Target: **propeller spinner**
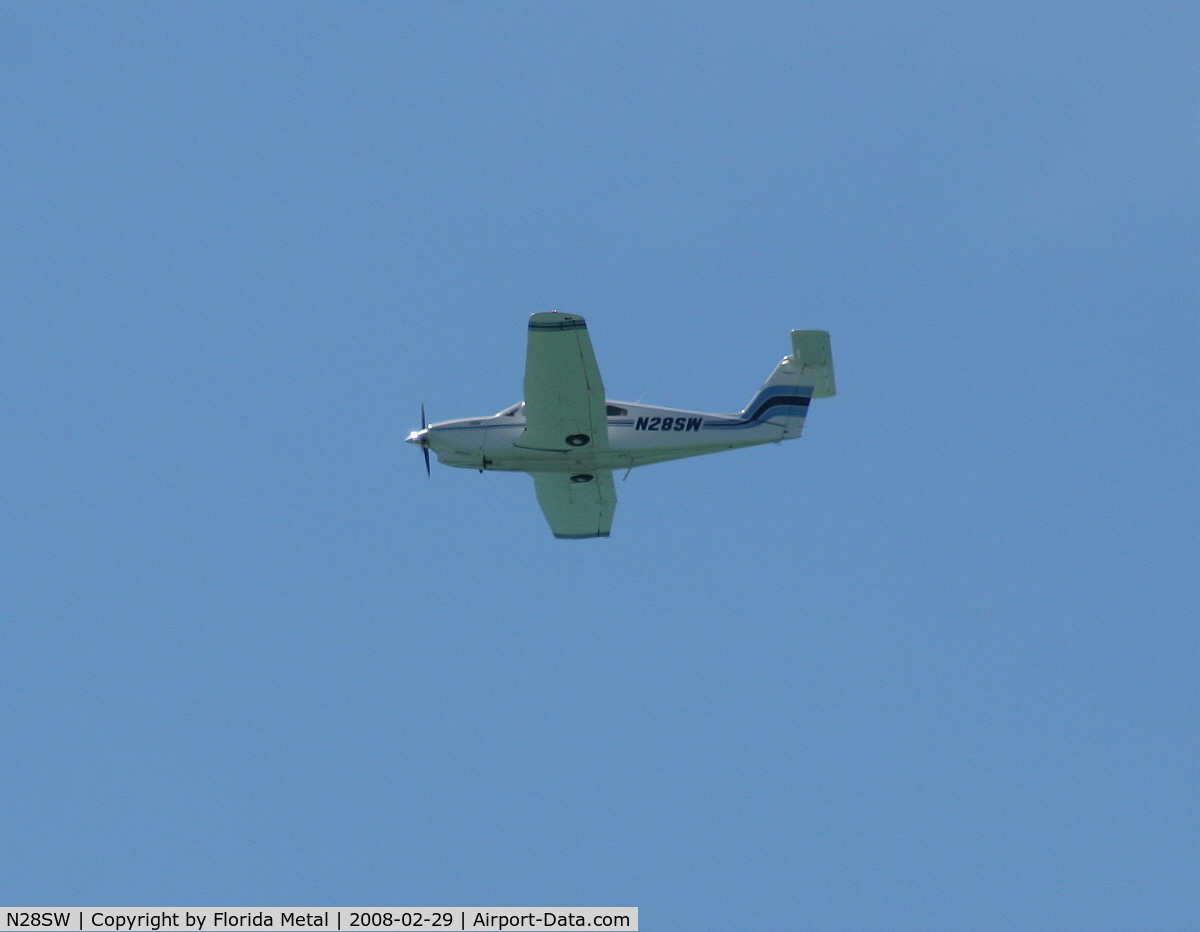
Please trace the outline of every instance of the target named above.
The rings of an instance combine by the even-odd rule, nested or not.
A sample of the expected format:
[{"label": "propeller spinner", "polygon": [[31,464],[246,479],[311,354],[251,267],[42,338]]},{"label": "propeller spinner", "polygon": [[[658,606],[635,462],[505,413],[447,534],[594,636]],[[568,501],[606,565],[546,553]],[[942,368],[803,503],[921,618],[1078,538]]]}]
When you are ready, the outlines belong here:
[{"label": "propeller spinner", "polygon": [[426,417],[424,404],[422,402],[421,409],[421,429],[410,433],[405,442],[407,442],[419,445],[422,449],[427,476],[431,476],[431,471],[428,436],[428,428]]}]

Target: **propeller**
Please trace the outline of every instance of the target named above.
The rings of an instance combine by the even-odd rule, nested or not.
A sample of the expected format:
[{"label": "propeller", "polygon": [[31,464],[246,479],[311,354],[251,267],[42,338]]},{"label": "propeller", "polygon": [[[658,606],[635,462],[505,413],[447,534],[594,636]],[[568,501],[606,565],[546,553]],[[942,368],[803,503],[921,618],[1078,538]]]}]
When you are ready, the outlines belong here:
[{"label": "propeller", "polygon": [[[427,479],[431,477],[431,471],[429,449],[428,440],[427,435],[423,437],[422,448],[427,475]],[[425,407],[422,401],[421,408],[421,430],[425,431],[427,427]]]}]

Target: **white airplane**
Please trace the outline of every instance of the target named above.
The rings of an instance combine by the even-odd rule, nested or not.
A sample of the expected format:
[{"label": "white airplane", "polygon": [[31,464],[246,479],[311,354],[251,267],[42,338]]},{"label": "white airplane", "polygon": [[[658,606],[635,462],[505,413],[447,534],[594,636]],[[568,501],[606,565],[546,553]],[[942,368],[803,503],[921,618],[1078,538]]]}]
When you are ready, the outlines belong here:
[{"label": "white airplane", "polygon": [[533,478],[538,501],[555,537],[571,539],[608,537],[617,503],[612,471],[800,437],[811,398],[833,397],[835,390],[829,335],[825,330],[792,330],[792,348],[743,411],[737,414],[710,414],[607,400],[583,316],[550,312],[530,316],[523,400],[490,417],[454,420],[426,425],[422,407],[422,428],[409,434],[405,441],[422,447],[428,473],[430,448],[444,465],[482,470],[523,471]]}]

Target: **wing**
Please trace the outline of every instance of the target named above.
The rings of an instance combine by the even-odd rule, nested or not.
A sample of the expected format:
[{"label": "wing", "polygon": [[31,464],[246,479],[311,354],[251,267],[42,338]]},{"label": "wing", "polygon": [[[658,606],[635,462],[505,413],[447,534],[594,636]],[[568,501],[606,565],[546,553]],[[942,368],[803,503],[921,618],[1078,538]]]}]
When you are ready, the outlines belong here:
[{"label": "wing", "polygon": [[583,317],[575,315],[552,313],[539,313],[530,316],[524,386],[526,428],[514,443],[518,447],[550,451],[587,450],[606,450],[608,444],[604,389]]},{"label": "wing", "polygon": [[556,538],[575,538],[608,537],[617,501],[611,469],[572,475],[568,473],[529,473],[534,481],[538,502]]}]

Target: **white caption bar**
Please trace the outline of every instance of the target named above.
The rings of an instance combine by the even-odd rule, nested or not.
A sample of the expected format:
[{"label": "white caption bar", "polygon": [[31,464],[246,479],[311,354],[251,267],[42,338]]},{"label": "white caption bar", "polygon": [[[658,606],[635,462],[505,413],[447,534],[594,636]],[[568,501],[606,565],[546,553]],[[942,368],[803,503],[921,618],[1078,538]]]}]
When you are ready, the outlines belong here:
[{"label": "white caption bar", "polygon": [[317,929],[338,932],[380,932],[418,929],[433,932],[467,932],[473,930],[605,929],[638,932],[638,908],[558,907],[442,907],[276,908],[117,908],[43,907],[33,908],[1,907],[2,930],[65,930],[79,932],[164,932],[169,929],[196,932],[259,932],[266,929]]}]

